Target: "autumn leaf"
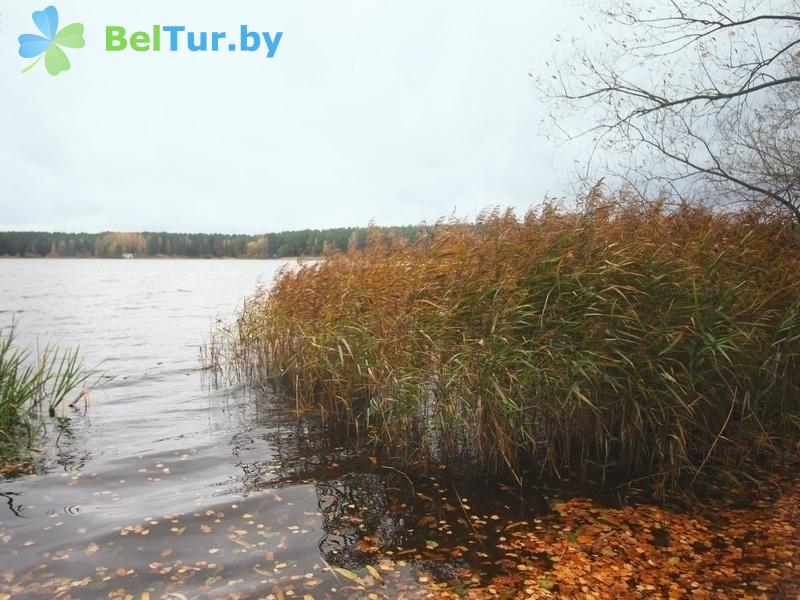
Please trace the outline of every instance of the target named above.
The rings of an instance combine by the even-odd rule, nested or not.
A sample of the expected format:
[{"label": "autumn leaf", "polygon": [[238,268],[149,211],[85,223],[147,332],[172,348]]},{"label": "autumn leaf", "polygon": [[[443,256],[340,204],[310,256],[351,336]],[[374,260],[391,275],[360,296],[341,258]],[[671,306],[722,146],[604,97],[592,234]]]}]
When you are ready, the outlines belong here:
[{"label": "autumn leaf", "polygon": [[365,587],[367,587],[364,581],[355,573],[347,569],[340,567],[333,566],[332,570],[338,574],[354,582],[358,585]]},{"label": "autumn leaf", "polygon": [[537,586],[548,591],[550,591],[554,588],[556,584],[553,582],[549,580],[545,579],[542,579],[537,581]]},{"label": "autumn leaf", "polygon": [[384,579],[375,567],[374,567],[370,564],[366,565],[366,569],[375,580],[382,585],[386,584]]}]

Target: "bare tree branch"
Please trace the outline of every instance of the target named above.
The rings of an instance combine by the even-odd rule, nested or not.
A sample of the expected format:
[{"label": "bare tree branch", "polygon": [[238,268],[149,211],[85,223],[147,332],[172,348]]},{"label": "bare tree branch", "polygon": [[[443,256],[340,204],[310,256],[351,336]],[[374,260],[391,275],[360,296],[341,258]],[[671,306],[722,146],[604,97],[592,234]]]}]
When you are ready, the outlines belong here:
[{"label": "bare tree branch", "polygon": [[767,0],[754,5],[747,0],[672,0],[668,3],[620,2],[603,13],[607,19],[597,44],[582,50],[573,39],[573,52],[565,64],[553,59],[550,77],[532,76],[551,109],[551,120],[564,140],[591,137],[587,175],[600,170],[641,191],[656,183],[663,194],[679,198],[712,199],[721,204],[752,203],[763,207],[765,201],[793,216],[800,225],[800,11],[800,0]]}]

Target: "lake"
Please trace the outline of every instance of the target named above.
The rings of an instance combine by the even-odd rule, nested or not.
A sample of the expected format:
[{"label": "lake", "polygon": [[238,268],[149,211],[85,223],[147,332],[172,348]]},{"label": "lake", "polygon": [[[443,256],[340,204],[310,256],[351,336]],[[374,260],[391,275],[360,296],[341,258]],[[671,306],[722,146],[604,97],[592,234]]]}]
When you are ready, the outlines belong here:
[{"label": "lake", "polygon": [[268,285],[286,261],[111,260],[0,259],[0,326],[16,325],[20,341],[34,350],[52,342],[64,348],[79,346],[87,366],[95,366],[106,382],[92,391],[89,409],[47,420],[48,433],[32,466],[0,475],[0,597],[27,598],[277,598],[426,597],[437,581],[475,585],[502,560],[503,528],[493,525],[527,519],[546,510],[540,498],[522,498],[512,491],[479,494],[451,479],[446,471],[410,477],[306,417],[295,416],[293,401],[276,393],[257,392],[242,384],[215,385],[200,361],[200,349],[220,320],[231,321],[242,301],[260,285]]}]

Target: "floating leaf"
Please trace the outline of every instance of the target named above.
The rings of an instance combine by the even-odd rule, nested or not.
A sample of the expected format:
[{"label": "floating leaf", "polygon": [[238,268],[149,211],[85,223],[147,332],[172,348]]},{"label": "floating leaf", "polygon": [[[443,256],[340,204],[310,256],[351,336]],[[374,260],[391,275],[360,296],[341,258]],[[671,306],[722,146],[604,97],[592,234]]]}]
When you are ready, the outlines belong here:
[{"label": "floating leaf", "polygon": [[355,573],[347,569],[340,567],[333,566],[332,570],[342,576],[352,581],[361,586],[366,587],[365,582]]},{"label": "floating leaf", "polygon": [[376,568],[371,565],[366,565],[366,569],[375,580],[382,585],[385,585],[385,580],[381,575]]},{"label": "floating leaf", "polygon": [[553,582],[549,580],[545,579],[542,579],[537,581],[537,586],[548,591],[550,591],[554,588],[556,584]]}]

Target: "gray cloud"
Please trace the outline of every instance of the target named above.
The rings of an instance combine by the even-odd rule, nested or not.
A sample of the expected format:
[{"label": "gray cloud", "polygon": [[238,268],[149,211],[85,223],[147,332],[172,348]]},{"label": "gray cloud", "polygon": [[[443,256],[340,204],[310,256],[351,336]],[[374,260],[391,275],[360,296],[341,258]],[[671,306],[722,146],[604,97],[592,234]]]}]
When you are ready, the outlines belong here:
[{"label": "gray cloud", "polygon": [[[542,113],[527,75],[552,52],[552,37],[575,17],[570,8],[527,1],[471,2],[459,1],[256,1],[221,3],[206,0],[134,3],[63,0],[56,2],[62,25],[79,20],[86,25],[87,48],[68,51],[74,68],[54,79],[40,67],[22,76],[26,61],[17,55],[17,35],[34,31],[30,12],[45,7],[48,2],[4,4],[0,34],[0,84],[4,93],[0,120],[0,229],[141,230],[247,232],[348,225],[414,223],[454,214],[469,217],[488,205],[501,204],[523,210],[564,186],[571,174],[571,158],[560,154],[538,133]],[[238,25],[285,33],[275,58],[268,61],[263,54],[110,53],[103,50],[105,24],[147,30],[154,24],[181,24],[198,31],[238,31]]]}]

